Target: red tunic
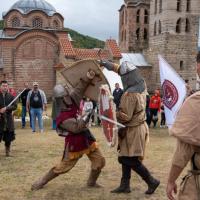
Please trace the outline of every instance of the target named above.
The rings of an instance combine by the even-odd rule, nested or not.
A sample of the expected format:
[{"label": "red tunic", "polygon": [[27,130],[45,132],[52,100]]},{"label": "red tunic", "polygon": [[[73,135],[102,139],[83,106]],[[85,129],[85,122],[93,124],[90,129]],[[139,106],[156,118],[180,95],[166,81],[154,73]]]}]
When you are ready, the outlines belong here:
[{"label": "red tunic", "polygon": [[[84,129],[83,131],[77,134],[70,132],[69,133],[65,138],[65,148],[67,148],[69,152],[84,152],[84,151],[89,149],[91,145],[95,142],[95,139],[90,132],[89,129]],[[74,104],[72,104],[71,109],[70,107],[68,111],[60,112],[60,113],[56,119],[56,123],[57,127],[64,121],[71,118],[75,118],[77,117],[78,107]]]}]

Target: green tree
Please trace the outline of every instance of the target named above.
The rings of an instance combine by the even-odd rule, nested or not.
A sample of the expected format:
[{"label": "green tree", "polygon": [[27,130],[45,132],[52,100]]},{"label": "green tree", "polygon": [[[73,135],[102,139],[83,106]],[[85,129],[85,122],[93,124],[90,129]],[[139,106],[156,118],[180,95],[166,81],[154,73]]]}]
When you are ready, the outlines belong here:
[{"label": "green tree", "polygon": [[70,35],[74,42],[73,41],[73,46],[77,48],[85,48],[89,49],[98,48],[103,48],[105,44],[105,42],[89,36],[83,35],[71,29],[67,28],[64,29],[70,34]]}]

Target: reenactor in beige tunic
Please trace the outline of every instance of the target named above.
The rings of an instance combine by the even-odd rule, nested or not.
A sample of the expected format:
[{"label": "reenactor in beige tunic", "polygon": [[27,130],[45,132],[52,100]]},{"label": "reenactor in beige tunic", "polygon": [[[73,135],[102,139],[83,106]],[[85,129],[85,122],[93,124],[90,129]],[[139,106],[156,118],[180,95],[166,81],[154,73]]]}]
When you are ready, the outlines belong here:
[{"label": "reenactor in beige tunic", "polygon": [[[200,200],[200,91],[195,93],[186,99],[178,113],[175,122],[172,127],[169,131],[170,134],[177,138],[177,144],[173,159],[172,164],[169,175],[166,192],[169,199],[174,200],[173,192],[177,194],[177,188],[176,181],[180,174],[191,160],[191,167],[187,175],[183,178],[178,195],[178,200]],[[200,53],[198,53],[197,58],[197,72],[200,76]]]},{"label": "reenactor in beige tunic", "polygon": [[146,89],[144,80],[139,73],[139,70],[132,64],[128,62],[123,62],[120,66],[106,61],[101,61],[100,64],[110,70],[114,71],[120,75],[121,77],[124,89],[124,93],[121,98],[119,109],[116,114],[117,114],[117,120],[121,123],[127,127],[118,131],[119,138],[119,153],[118,160],[122,167],[122,176],[120,186],[112,191],[112,193],[130,193],[130,187],[131,169],[141,176],[143,180],[148,184],[148,190],[144,193],[149,194],[155,193],[154,192],[160,183],[160,182],[153,177],[145,166],[142,162],[144,155],[145,149],[145,145],[148,137],[149,131],[148,127],[145,121],[146,119],[145,111],[146,105],[146,96],[145,89]]}]

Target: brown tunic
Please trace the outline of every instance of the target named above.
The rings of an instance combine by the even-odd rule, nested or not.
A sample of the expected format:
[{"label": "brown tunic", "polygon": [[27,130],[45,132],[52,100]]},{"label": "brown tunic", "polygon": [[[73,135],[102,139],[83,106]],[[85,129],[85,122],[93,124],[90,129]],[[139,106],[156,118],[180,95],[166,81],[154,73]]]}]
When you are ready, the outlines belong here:
[{"label": "brown tunic", "polygon": [[[181,168],[187,167],[186,166],[191,159],[195,152],[195,147],[192,145],[182,142],[179,140],[177,140],[177,144],[176,151],[175,151],[173,159],[172,164]],[[198,197],[197,189],[194,176],[190,173],[188,173],[185,177],[184,181],[182,181],[179,194],[178,195],[178,200],[189,200],[187,199],[194,200],[199,200]],[[195,163],[198,168],[200,169],[200,156],[198,152],[197,158]]]},{"label": "brown tunic", "polygon": [[120,146],[119,156],[126,156],[130,157],[137,156],[142,157],[144,156],[145,146],[146,141],[148,137],[149,131],[148,127],[145,121],[145,116],[146,96],[145,94],[135,93],[130,93],[126,92],[122,95],[118,113],[117,114],[117,119],[120,123],[124,124],[127,128],[126,132],[126,136],[122,139],[119,138],[119,148]]}]

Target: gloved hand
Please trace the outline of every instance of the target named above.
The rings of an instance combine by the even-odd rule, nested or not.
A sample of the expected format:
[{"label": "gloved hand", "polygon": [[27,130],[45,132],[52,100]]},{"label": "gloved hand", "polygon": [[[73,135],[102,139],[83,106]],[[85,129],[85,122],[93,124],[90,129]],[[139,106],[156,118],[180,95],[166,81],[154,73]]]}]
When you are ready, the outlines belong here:
[{"label": "gloved hand", "polygon": [[82,118],[83,120],[86,124],[89,123],[91,117],[94,113],[94,110],[92,109],[88,111]]},{"label": "gloved hand", "polygon": [[87,75],[88,79],[93,79],[95,76],[95,72],[94,71],[90,69],[89,71],[88,69]]},{"label": "gloved hand", "polygon": [[98,61],[100,65],[100,66],[104,66],[106,68],[110,71],[113,71],[114,67],[113,63],[107,60],[100,60]]}]

